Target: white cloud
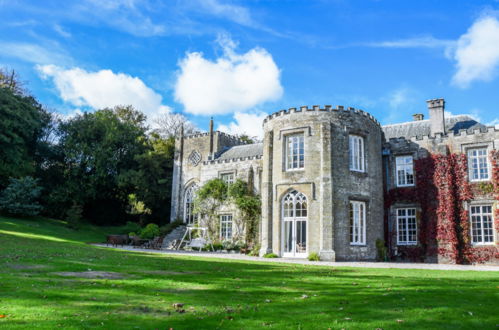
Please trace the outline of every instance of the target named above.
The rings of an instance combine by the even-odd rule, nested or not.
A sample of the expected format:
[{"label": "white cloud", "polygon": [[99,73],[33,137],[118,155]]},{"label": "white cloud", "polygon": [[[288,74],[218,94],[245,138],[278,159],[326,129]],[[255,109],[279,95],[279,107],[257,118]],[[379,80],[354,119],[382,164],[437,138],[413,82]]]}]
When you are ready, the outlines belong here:
[{"label": "white cloud", "polygon": [[175,100],[183,104],[186,112],[199,115],[222,114],[246,110],[264,102],[280,99],[283,89],[280,83],[280,71],[272,57],[264,48],[254,48],[243,54],[236,54],[233,40],[222,37],[219,41],[225,54],[213,61],[204,58],[202,53],[195,52],[187,54],[185,58],[180,61],[180,69],[175,86]]},{"label": "white cloud", "polygon": [[56,32],[60,35],[65,38],[70,38],[72,36],[70,32],[66,31],[62,26],[58,24],[54,24],[53,28],[55,32]]},{"label": "white cloud", "polygon": [[217,16],[223,17],[242,25],[247,26],[255,26],[256,24],[251,17],[250,11],[244,7],[232,4],[224,3],[218,0],[204,0],[196,2],[198,3],[196,4],[203,8],[204,11]]},{"label": "white cloud", "polygon": [[[55,50],[48,50],[45,48],[36,44],[29,43],[15,42],[0,42],[0,55],[7,57],[15,58],[31,63],[42,64],[55,63],[64,63],[64,64],[72,62],[71,58],[63,53]],[[53,49],[57,47],[51,47]]]},{"label": "white cloud", "polygon": [[391,93],[388,97],[388,103],[391,109],[398,109],[412,100],[411,95],[410,97],[411,91],[411,90],[407,88],[399,88]]},{"label": "white cloud", "polygon": [[227,125],[223,125],[223,124],[218,127],[218,130],[223,131],[230,134],[236,135],[241,134],[245,134],[251,137],[256,137],[261,140],[263,137],[263,121],[267,116],[267,114],[263,112],[251,113],[244,113],[238,112],[233,115],[235,120]]},{"label": "white cloud", "polygon": [[390,48],[439,48],[444,47],[444,48],[453,46],[455,43],[455,41],[438,39],[431,36],[425,36],[423,37],[419,37],[413,38],[388,41],[374,42],[365,44],[363,45],[371,47]]},{"label": "white cloud", "polygon": [[490,81],[496,76],[499,63],[499,22],[497,18],[488,14],[476,20],[466,33],[462,35],[459,39],[453,56],[456,61],[457,71],[452,79],[453,84],[459,87],[464,88],[468,87],[473,81]]},{"label": "white cloud", "polygon": [[43,79],[52,79],[58,92],[60,97],[66,102],[78,107],[89,107],[93,109],[99,109],[107,107],[113,107],[117,105],[132,105],[137,109],[145,113],[151,119],[158,113],[171,111],[169,107],[162,104],[162,96],[158,94],[150,88],[145,85],[139,78],[130,76],[123,73],[115,73],[110,70],[102,70],[94,72],[89,72],[77,67],[69,69],[64,69],[55,65],[37,65],[36,68]]}]

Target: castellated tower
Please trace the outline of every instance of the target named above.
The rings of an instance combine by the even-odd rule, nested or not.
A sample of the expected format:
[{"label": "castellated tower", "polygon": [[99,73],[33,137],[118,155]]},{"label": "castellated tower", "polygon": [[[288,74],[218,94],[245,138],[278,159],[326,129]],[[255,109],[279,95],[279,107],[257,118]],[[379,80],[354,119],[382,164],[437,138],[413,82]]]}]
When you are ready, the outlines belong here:
[{"label": "castellated tower", "polygon": [[268,116],[264,122],[264,135],[262,177],[262,199],[261,254],[272,252],[285,257],[305,257],[314,251],[320,255],[321,260],[374,260],[376,256],[376,240],[383,237],[383,183],[382,160],[382,130],[379,123],[369,113],[351,108],[346,109],[340,106],[336,108],[315,106],[311,108],[303,107],[280,111]]}]

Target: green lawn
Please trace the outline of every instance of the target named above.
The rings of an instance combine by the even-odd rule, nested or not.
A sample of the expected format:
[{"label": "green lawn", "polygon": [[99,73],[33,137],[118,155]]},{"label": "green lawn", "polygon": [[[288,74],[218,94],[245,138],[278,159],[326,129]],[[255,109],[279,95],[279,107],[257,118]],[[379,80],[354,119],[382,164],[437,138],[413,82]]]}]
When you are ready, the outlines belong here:
[{"label": "green lawn", "polygon": [[[0,218],[0,316],[0,328],[51,328],[154,329],[181,329],[226,328],[243,329],[267,327],[293,329],[387,329],[402,328],[491,329],[499,326],[499,272],[443,271],[338,268],[181,257],[121,251],[91,246],[84,242],[102,241],[105,230],[88,226],[78,232],[65,228],[61,222],[50,220],[24,220]],[[89,270],[121,273],[124,279],[97,279],[61,276],[56,272],[84,272]],[[173,303],[185,303],[182,313],[173,307]]]}]

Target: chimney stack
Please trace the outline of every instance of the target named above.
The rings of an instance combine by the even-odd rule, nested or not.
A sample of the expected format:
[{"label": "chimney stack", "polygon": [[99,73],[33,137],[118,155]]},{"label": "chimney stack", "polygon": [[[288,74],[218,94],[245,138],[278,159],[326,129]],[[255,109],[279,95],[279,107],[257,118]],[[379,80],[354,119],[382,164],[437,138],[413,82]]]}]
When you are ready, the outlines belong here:
[{"label": "chimney stack", "polygon": [[420,121],[424,119],[424,115],[419,113],[418,114],[414,114],[413,116],[413,120],[416,121]]},{"label": "chimney stack", "polygon": [[210,144],[209,148],[211,149],[209,150],[210,156],[209,154],[210,159],[213,159],[214,153],[214,126],[213,117],[211,117],[209,127]]},{"label": "chimney stack", "polygon": [[445,117],[444,119],[445,99],[433,99],[427,101],[428,108],[430,120],[430,131],[432,136],[440,133],[440,134],[446,135],[445,128]]}]

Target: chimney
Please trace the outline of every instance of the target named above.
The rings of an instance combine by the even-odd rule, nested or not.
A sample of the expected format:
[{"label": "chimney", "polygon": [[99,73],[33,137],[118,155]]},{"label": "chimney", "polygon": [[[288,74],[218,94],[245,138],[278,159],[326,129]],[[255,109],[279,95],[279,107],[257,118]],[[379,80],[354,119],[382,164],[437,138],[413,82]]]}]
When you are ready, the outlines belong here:
[{"label": "chimney", "polygon": [[419,113],[417,114],[413,114],[413,120],[416,121],[420,121],[424,119],[424,115]]},{"label": "chimney", "polygon": [[214,143],[214,136],[213,138],[214,132],[213,128],[214,124],[213,121],[213,117],[211,117],[209,127],[210,145],[209,155],[210,159],[213,159]]},{"label": "chimney", "polygon": [[445,122],[444,113],[445,103],[444,99],[433,99],[427,101],[428,108],[430,120],[430,131],[432,136],[439,133],[446,135],[445,128]]}]

